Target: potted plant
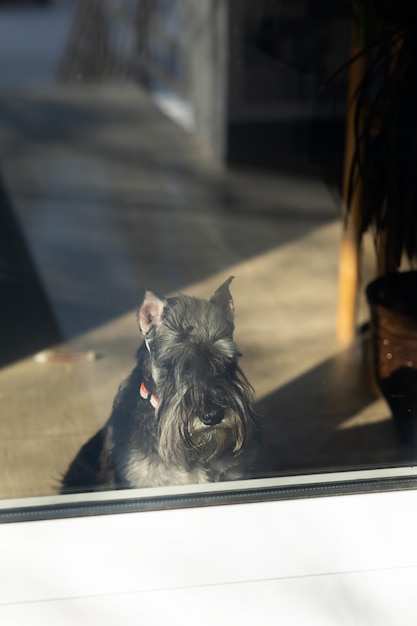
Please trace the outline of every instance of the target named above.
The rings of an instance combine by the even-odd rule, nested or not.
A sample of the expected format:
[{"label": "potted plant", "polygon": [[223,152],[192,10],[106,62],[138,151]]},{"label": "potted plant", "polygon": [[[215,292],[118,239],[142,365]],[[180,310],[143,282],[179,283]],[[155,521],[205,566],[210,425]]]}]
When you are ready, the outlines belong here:
[{"label": "potted plant", "polygon": [[404,441],[410,437],[412,418],[417,416],[417,271],[404,271],[404,261],[413,262],[417,257],[417,11],[414,2],[401,0],[354,0],[358,51],[351,63],[361,62],[361,76],[351,91],[352,147],[346,170],[345,190],[346,218],[347,229],[352,228],[358,243],[366,231],[373,231],[378,265],[378,278],[367,287],[366,292],[370,307],[376,380],[390,407]]}]

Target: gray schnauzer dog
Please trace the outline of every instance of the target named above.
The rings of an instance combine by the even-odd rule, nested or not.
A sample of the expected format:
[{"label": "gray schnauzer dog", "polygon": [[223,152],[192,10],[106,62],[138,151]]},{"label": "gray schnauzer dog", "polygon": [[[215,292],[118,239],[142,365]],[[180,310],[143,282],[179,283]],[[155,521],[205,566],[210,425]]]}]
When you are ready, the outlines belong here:
[{"label": "gray schnauzer dog", "polygon": [[148,487],[233,480],[248,476],[256,454],[258,430],[252,407],[253,395],[252,387],[238,365],[240,354],[233,338],[234,324],[234,305],[229,289],[232,276],[218,288],[209,301],[183,295],[164,299],[148,291],[137,314],[139,327],[144,340],[137,353],[137,364],[128,379],[121,384],[109,419],[102,429],[83,446],[64,475],[61,488],[64,493],[112,488]]}]

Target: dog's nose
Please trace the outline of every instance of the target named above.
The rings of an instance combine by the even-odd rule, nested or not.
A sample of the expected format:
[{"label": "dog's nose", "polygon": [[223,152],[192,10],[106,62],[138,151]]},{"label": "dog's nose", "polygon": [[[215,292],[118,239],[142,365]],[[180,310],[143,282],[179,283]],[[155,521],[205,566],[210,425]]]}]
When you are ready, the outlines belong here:
[{"label": "dog's nose", "polygon": [[224,419],[225,413],[225,409],[222,407],[213,407],[206,409],[203,416],[200,419],[205,425],[214,426],[220,423]]}]

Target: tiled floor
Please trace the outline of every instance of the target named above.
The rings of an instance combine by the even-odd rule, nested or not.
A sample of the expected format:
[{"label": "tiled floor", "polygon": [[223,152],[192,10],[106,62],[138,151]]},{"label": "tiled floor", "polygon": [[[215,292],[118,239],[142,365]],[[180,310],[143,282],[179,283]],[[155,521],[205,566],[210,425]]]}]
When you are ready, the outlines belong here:
[{"label": "tiled floor", "polygon": [[[10,360],[0,371],[1,414],[0,419],[0,498],[54,493],[61,475],[75,451],[107,417],[120,380],[129,373],[139,339],[134,312],[146,287],[167,295],[178,290],[207,297],[230,274],[236,275],[232,287],[237,313],[237,339],[244,355],[242,365],[254,386],[265,440],[264,461],[269,471],[277,474],[407,462],[406,454],[398,448],[389,409],[371,392],[365,335],[348,347],[339,346],[335,338],[338,251],[340,232],[338,201],[320,181],[245,172],[223,172],[203,158],[194,142],[170,121],[163,117],[137,88],[75,87],[42,89],[1,101],[0,138],[3,159],[2,173],[11,204],[19,220],[48,297],[67,351],[94,351],[97,358],[90,362],[37,364],[30,351],[20,360]],[[361,320],[367,317],[361,300]]]}]

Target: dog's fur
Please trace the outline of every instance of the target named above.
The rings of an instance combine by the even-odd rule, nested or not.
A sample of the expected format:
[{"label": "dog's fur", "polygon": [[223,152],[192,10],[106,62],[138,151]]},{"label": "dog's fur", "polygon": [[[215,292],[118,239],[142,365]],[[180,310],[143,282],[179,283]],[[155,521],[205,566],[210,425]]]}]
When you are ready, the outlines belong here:
[{"label": "dog's fur", "polygon": [[233,480],[247,475],[247,461],[252,459],[257,430],[252,408],[252,388],[237,364],[240,354],[233,339],[234,321],[234,306],[229,290],[230,277],[214,294],[209,301],[182,295],[165,299],[147,291],[137,315],[140,329],[144,340],[137,353],[137,364],[130,376],[119,388],[110,418],[103,428],[84,445],[69,467],[62,481],[62,492],[68,492],[116,488],[141,487]]}]

